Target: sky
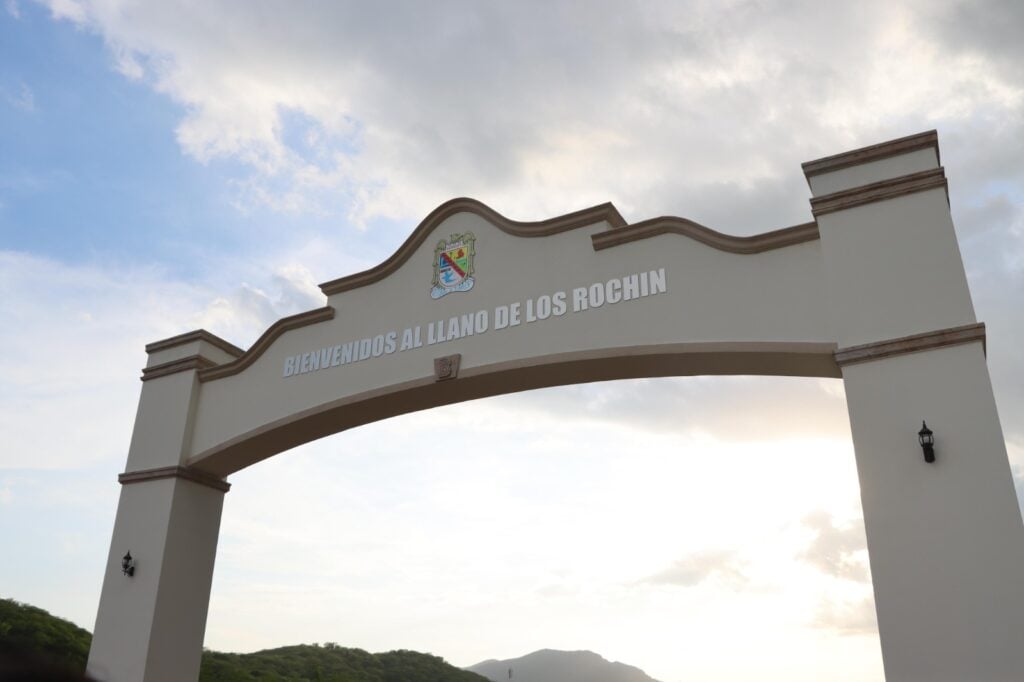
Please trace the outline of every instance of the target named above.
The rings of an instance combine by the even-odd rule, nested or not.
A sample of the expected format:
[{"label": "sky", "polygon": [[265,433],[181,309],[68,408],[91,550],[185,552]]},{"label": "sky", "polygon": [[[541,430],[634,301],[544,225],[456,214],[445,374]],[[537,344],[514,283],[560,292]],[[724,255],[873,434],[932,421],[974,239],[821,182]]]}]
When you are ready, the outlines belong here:
[{"label": "sky", "polygon": [[[811,220],[801,161],[937,128],[956,227],[978,318],[988,325],[987,357],[1019,497],[1024,497],[1024,120],[1024,5],[1018,2],[446,2],[130,2],[126,0],[5,0],[0,7],[0,569],[0,596],[37,605],[92,631],[147,343],[200,327],[246,348],[278,317],[324,305],[317,285],[386,260],[430,210],[451,197],[471,195],[512,219],[537,220],[611,200],[630,222],[676,214],[730,234],[749,235]],[[588,649],[641,668],[660,681],[883,679],[853,452],[841,380],[750,377],[686,378],[613,382],[513,394],[394,418],[299,447],[233,475],[225,504],[205,646],[235,652],[326,640],[375,651],[403,648],[431,652],[459,666],[546,649]],[[437,448],[443,424],[464,429],[464,449]]]}]

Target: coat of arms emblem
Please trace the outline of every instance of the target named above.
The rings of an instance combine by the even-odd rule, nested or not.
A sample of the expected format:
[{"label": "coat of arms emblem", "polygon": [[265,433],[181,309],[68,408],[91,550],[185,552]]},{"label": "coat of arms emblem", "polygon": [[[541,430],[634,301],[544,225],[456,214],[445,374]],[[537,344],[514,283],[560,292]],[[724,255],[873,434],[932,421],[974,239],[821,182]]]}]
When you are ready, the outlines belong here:
[{"label": "coat of arms emblem", "polygon": [[468,232],[461,234],[452,234],[448,240],[440,240],[435,248],[431,297],[437,299],[455,291],[469,291],[474,285],[475,236]]}]

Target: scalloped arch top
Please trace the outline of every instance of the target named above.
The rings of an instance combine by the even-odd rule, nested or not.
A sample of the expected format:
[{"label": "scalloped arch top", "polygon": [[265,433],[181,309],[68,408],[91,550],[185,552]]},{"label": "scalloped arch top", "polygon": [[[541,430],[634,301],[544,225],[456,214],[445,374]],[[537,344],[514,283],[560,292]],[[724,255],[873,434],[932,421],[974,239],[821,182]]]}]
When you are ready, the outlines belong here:
[{"label": "scalloped arch top", "polygon": [[[480,201],[469,198],[456,198],[441,204],[426,217],[391,257],[373,268],[321,284],[320,289],[328,296],[357,288],[382,280],[397,270],[444,220],[458,213],[471,213],[481,217],[508,234],[526,238],[548,236],[602,222],[608,223],[612,229],[591,236],[593,248],[597,251],[664,234],[674,234],[687,237],[712,248],[736,254],[753,254],[819,239],[817,223],[811,222],[746,237],[740,237],[722,233],[685,218],[673,217],[660,217],[628,224],[612,203],[608,202],[553,218],[532,222],[510,220]],[[336,311],[330,305],[279,320],[264,332],[254,344],[232,362],[203,369],[199,373],[200,380],[205,382],[237,374],[249,366],[279,337],[287,331],[333,318]]]},{"label": "scalloped arch top", "polygon": [[414,230],[402,245],[384,262],[367,270],[323,283],[319,288],[328,296],[364,286],[383,279],[398,269],[443,221],[457,213],[471,213],[481,217],[508,234],[526,238],[547,236],[603,222],[608,223],[612,229],[592,236],[593,248],[599,250],[663,234],[676,234],[687,237],[713,248],[733,253],[750,254],[783,247],[819,238],[817,224],[812,222],[747,237],[739,237],[722,233],[687,219],[675,217],[660,217],[629,225],[612,203],[608,202],[553,218],[532,222],[511,220],[478,200],[463,197],[450,200],[435,208]]}]

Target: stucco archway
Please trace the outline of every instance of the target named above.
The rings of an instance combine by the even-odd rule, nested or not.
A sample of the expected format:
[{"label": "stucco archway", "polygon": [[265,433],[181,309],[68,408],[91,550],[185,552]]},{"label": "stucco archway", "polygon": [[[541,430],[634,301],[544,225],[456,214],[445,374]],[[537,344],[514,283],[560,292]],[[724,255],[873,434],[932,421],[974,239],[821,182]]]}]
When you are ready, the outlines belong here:
[{"label": "stucco archway", "polygon": [[[197,677],[223,498],[229,474],[294,446],[354,426],[424,408],[525,389],[615,378],[712,374],[763,374],[844,378],[861,488],[885,669],[889,680],[1024,680],[1024,653],[1018,645],[1024,626],[1024,535],[984,357],[984,326],[976,321],[950,215],[936,133],[929,132],[804,164],[814,221],[746,238],[729,237],[681,218],[659,218],[628,225],[610,203],[538,223],[515,223],[472,199],[455,199],[432,212],[394,255],[375,269],[323,284],[327,306],[278,321],[246,352],[202,330],[151,344],[115,526],[89,665],[90,673],[107,680],[183,680]],[[923,463],[915,435],[923,416],[943,432],[941,456],[935,464]],[[128,546],[151,568],[128,581],[120,575],[120,553]]]}]

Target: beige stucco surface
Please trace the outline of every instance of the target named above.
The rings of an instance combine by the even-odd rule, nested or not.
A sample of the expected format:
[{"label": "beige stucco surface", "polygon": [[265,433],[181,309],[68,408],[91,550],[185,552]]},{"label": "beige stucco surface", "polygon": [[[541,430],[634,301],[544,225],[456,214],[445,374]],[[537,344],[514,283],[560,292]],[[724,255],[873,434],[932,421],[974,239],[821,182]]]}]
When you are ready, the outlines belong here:
[{"label": "beige stucco surface", "polygon": [[[330,296],[335,317],[286,331],[240,373],[204,381],[194,367],[145,381],[126,467],[139,480],[122,489],[88,670],[111,682],[191,680],[197,675],[223,497],[217,481],[193,482],[198,469],[221,477],[306,441],[384,417],[476,397],[557,384],[627,377],[699,374],[772,374],[843,376],[860,481],[884,665],[888,682],[1024,681],[1024,534],[980,338],[893,356],[882,354],[877,343],[935,331],[934,337],[976,321],[944,188],[905,176],[938,167],[937,149],[927,147],[811,177],[815,196],[896,178],[883,198],[872,192],[817,216],[820,238],[748,255],[722,251],[679,234],[663,234],[596,251],[589,236],[612,227],[601,222],[544,237],[513,236],[472,211],[453,214],[438,225],[399,268],[378,281]],[[424,346],[287,377],[284,359],[344,343],[419,326]],[[435,300],[430,295],[436,241],[468,230],[476,236],[475,286]],[[664,268],[666,292],[572,313],[573,289]],[[427,346],[429,323],[483,310],[488,311],[489,331]],[[196,354],[214,362],[227,362],[232,356],[203,342],[190,348],[168,347],[151,356],[150,366]],[[527,323],[526,301],[566,291],[566,314]],[[916,435],[924,418],[935,432],[937,462],[925,463]],[[522,308],[520,326],[493,329],[495,308],[518,303]],[[460,354],[458,378],[436,382],[434,359]],[[872,343],[859,363],[838,367],[833,350]],[[140,565],[132,580],[120,575],[120,557],[130,549]]]},{"label": "beige stucco surface", "polygon": [[[1024,625],[1024,532],[981,343],[973,343],[845,367],[843,373],[859,476],[877,614],[887,680],[999,682],[1024,679],[1024,655],[1020,654]],[[925,464],[916,434],[923,418],[935,432],[936,463]]]},{"label": "beige stucco surface", "polygon": [[[197,679],[224,493],[185,480],[166,478],[122,487],[101,598],[86,674],[102,681],[178,682]],[[121,574],[121,558],[129,551],[135,560],[135,573],[130,577]]]},{"label": "beige stucco surface", "polygon": [[815,196],[821,196],[865,185],[886,179],[902,176],[932,168],[939,167],[937,151],[931,147],[914,151],[813,176],[809,180],[809,184]]},{"label": "beige stucco surface", "polygon": [[[604,223],[547,237],[527,238],[506,234],[475,214],[463,213],[444,221],[399,270],[380,282],[332,296],[328,302],[337,310],[335,319],[288,332],[243,373],[202,384],[190,454],[193,463],[202,465],[204,453],[266,424],[343,398],[433,377],[433,358],[460,353],[463,373],[504,363],[550,363],[552,354],[618,353],[628,355],[661,351],[671,353],[702,352],[743,346],[766,354],[763,373],[788,373],[772,365],[768,353],[793,350],[826,356],[832,351],[819,244],[815,241],[753,255],[726,253],[679,235],[667,234],[596,252],[590,242],[590,234],[608,228]],[[520,303],[524,320],[521,325],[296,376],[282,377],[285,357],[361,338],[420,325],[425,343],[428,323],[486,309],[493,325],[495,307]],[[455,292],[435,301],[429,295],[436,241],[468,230],[476,236],[475,286],[469,292]],[[664,267],[668,292],[573,313],[572,289]],[[526,301],[561,291],[567,292],[567,313],[527,324]],[[824,371],[836,372],[823,361]]]}]

